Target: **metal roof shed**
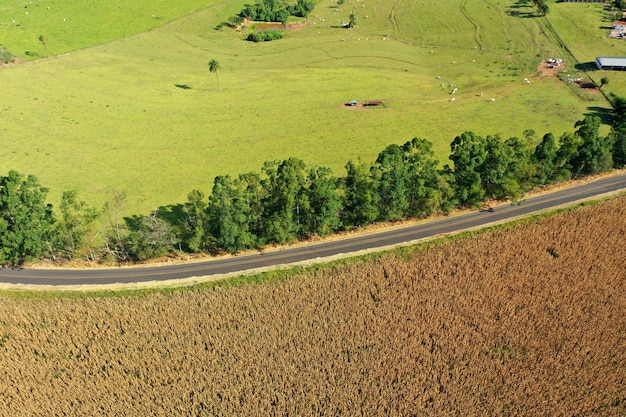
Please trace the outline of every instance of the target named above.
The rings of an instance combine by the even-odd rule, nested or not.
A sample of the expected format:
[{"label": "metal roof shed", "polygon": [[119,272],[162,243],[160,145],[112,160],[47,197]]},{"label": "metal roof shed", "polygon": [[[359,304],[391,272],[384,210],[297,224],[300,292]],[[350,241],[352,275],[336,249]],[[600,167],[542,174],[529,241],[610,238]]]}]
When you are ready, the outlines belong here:
[{"label": "metal roof shed", "polygon": [[618,70],[622,71],[626,70],[626,57],[600,57],[600,56],[596,58],[596,66],[601,70]]}]

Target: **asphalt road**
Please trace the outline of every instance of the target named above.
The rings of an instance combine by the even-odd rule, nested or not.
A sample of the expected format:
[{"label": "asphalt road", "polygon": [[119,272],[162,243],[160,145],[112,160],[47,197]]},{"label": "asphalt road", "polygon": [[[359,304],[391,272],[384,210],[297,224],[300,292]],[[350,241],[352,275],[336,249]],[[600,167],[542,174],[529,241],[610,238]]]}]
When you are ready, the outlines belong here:
[{"label": "asphalt road", "polygon": [[55,269],[0,269],[0,283],[15,284],[48,285],[53,286],[128,283],[171,280],[195,277],[202,277],[247,272],[280,265],[285,265],[371,250],[387,248],[430,237],[452,233],[496,223],[608,193],[626,189],[626,173],[529,198],[520,205],[503,204],[495,207],[495,211],[476,211],[431,222],[338,240],[262,253],[224,258],[195,263],[134,268],[63,270]]}]

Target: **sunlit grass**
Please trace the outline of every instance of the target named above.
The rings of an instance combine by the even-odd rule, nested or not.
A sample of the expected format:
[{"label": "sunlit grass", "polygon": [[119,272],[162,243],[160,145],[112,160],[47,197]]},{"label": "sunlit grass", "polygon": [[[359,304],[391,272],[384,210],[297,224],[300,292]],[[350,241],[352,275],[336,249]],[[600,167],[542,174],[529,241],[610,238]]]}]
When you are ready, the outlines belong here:
[{"label": "sunlit grass", "polygon": [[626,40],[610,39],[608,37],[612,24],[609,13],[605,10],[602,4],[584,3],[557,3],[552,6],[548,18],[563,40],[574,54],[577,60],[591,70],[587,75],[599,84],[602,78],[608,78],[609,84],[603,89],[608,93],[614,93],[623,96],[626,92],[626,72],[614,71],[596,71],[594,62],[597,56],[615,56],[626,57]]},{"label": "sunlit grass", "polygon": [[[591,102],[582,100],[560,81],[536,77],[539,62],[552,48],[533,19],[508,16],[508,2],[491,3],[489,7],[458,0],[433,8],[424,2],[410,3],[348,1],[338,9],[334,1],[321,0],[308,22],[308,26],[277,42],[254,44],[240,40],[241,34],[229,28],[214,28],[238,11],[242,3],[215,4],[157,29],[68,54],[1,70],[0,87],[8,100],[2,100],[3,130],[0,151],[0,173],[13,169],[37,175],[43,184],[51,188],[51,200],[56,204],[63,190],[74,189],[91,204],[101,205],[114,189],[128,193],[127,214],[145,213],[162,205],[182,203],[193,188],[209,193],[215,175],[259,171],[264,161],[295,156],[312,165],[328,165],[340,176],[348,159],[370,161],[388,144],[405,142],[416,136],[431,140],[442,164],[447,162],[450,141],[467,129],[482,135],[522,136],[525,129],[534,129],[538,135],[568,131],[593,107],[608,107],[601,97]],[[365,110],[344,108],[345,101],[384,100],[387,108]],[[352,31],[336,27],[359,6],[359,24]],[[206,64],[211,59],[219,60],[221,92]]]}]

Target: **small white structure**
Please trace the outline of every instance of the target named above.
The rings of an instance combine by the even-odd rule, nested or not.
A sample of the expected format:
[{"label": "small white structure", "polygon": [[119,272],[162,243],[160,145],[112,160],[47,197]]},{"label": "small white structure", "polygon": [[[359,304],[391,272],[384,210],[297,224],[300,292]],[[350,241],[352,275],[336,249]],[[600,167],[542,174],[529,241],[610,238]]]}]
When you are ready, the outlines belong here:
[{"label": "small white structure", "polygon": [[626,70],[626,57],[606,57],[598,56],[596,59],[596,65],[599,70],[615,70],[622,71]]}]

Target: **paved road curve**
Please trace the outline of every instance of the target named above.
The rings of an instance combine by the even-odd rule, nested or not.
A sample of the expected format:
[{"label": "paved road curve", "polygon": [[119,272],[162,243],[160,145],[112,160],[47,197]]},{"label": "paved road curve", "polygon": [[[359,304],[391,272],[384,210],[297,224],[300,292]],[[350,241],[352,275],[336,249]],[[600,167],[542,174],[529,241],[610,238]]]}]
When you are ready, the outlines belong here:
[{"label": "paved road curve", "polygon": [[388,247],[443,234],[447,234],[506,220],[611,192],[626,189],[626,173],[625,173],[530,198],[520,205],[503,205],[496,207],[494,212],[478,211],[417,225],[328,242],[287,249],[271,252],[225,258],[196,263],[140,268],[90,269],[86,270],[0,269],[0,282],[9,284],[60,285],[77,285],[127,283],[168,280],[227,274],[242,272],[279,265],[284,265],[362,251]]}]

